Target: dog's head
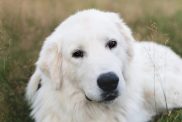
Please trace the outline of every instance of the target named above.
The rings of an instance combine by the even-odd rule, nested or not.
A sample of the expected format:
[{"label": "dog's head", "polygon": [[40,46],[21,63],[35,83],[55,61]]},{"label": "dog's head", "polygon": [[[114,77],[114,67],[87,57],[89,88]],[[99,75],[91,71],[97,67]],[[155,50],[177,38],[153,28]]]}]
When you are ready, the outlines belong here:
[{"label": "dog's head", "polygon": [[84,10],[86,11],[79,12],[65,20],[46,40],[42,49],[37,65],[41,70],[44,75],[57,87],[61,87],[61,83],[68,82],[75,88],[80,90],[82,92],[86,99],[93,101],[108,101],[113,100],[123,93],[125,89],[126,85],[125,72],[130,61],[132,56],[132,51],[131,47],[133,38],[129,29],[116,13],[107,12],[103,12],[96,10]]}]

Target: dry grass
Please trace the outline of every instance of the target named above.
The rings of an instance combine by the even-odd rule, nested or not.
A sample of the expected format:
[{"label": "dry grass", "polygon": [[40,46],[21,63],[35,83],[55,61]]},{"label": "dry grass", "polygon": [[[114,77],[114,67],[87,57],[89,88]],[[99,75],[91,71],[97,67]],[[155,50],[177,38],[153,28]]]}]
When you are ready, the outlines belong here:
[{"label": "dry grass", "polygon": [[[135,39],[142,40],[155,40],[160,43],[163,43],[169,40],[168,45],[172,47],[178,54],[182,55],[182,36],[181,32],[182,24],[182,1],[178,0],[141,0],[78,0],[15,0],[1,0],[0,3],[0,122],[31,122],[32,120],[28,117],[29,111],[26,103],[24,99],[24,92],[26,84],[34,68],[34,63],[37,58],[42,42],[64,18],[76,11],[88,8],[98,8],[104,10],[114,11],[120,13],[128,24],[134,31]],[[175,111],[169,116],[164,115],[156,121],[159,122],[182,122],[182,111]]]}]

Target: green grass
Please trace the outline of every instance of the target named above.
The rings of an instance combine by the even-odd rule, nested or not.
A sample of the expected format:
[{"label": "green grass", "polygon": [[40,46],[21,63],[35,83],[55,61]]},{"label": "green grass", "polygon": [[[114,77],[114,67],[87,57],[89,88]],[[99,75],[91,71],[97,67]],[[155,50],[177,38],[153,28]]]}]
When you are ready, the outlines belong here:
[{"label": "green grass", "polygon": [[155,121],[160,122],[182,122],[182,110],[177,110],[175,111],[171,112],[173,113],[168,113],[164,114],[161,116],[159,117],[161,118],[159,118]]},{"label": "green grass", "polygon": [[[84,8],[88,8],[93,7],[117,12],[121,14],[128,24],[133,30],[135,38],[139,40],[154,40],[163,44],[168,40],[167,44],[177,53],[182,56],[182,36],[181,32],[182,24],[182,2],[178,0],[169,1],[169,0],[154,1],[142,0],[102,0],[84,1],[80,0],[76,1],[64,0],[61,1],[57,0],[26,0],[28,1],[18,0],[15,3],[10,0],[1,0],[0,3],[0,122],[33,122],[29,116],[30,111],[24,97],[25,89],[27,83],[34,69],[34,64],[38,56],[39,51],[43,41],[54,29],[62,20],[74,12]],[[182,122],[182,110],[177,110],[169,114],[164,114],[156,119],[156,122]]]}]

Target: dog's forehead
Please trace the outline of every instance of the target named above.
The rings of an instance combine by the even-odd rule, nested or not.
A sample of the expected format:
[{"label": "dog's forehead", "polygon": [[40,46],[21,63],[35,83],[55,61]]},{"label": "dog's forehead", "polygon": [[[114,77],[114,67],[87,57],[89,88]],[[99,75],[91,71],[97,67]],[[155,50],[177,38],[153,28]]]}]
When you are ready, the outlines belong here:
[{"label": "dog's forehead", "polygon": [[[105,16],[107,15],[103,13],[102,16],[100,16],[92,14],[90,15],[91,14],[85,15],[87,14],[81,15],[83,14],[77,14],[65,20],[60,27],[61,32],[60,33],[62,36],[63,40],[68,41],[71,43],[77,43],[78,39],[80,41],[84,41],[91,40],[89,41],[100,40],[105,40],[110,37],[112,37],[111,38],[120,33],[119,32],[118,29],[114,22],[111,21],[109,17]],[[66,43],[68,43],[67,41]]]},{"label": "dog's forehead", "polygon": [[88,35],[92,36],[102,34],[104,34],[110,30],[110,31],[114,31],[115,27],[113,23],[106,20],[102,21],[102,19],[96,18],[97,19],[92,19],[92,17],[88,17],[83,18],[79,18],[81,19],[77,21],[75,20],[74,22],[74,20],[69,23],[69,22],[61,29],[65,32],[63,32],[66,37],[70,37],[66,35],[68,34],[73,35],[79,35],[77,36],[78,38],[80,33],[83,36],[88,34]]},{"label": "dog's forehead", "polygon": [[101,25],[97,25],[99,26],[85,28],[85,25],[83,24],[79,24],[81,25],[76,26],[73,28],[69,30],[68,30],[64,33],[62,39],[63,37],[62,44],[65,46],[69,47],[70,50],[72,48],[70,47],[77,48],[86,48],[93,47],[101,45],[110,39],[116,39],[116,41],[119,37],[118,38],[119,33],[115,28],[109,27],[101,27]]},{"label": "dog's forehead", "polygon": [[[123,38],[120,32],[120,30],[115,20],[119,20],[119,18],[117,15],[117,14],[105,12],[94,10],[88,11],[88,10],[83,12],[79,12],[71,16],[63,22],[57,27],[55,32],[53,33],[52,37],[57,37],[56,41],[61,47],[61,49],[64,45],[64,48],[72,49],[71,47],[72,45],[73,49],[77,48],[81,47],[81,46],[86,48],[86,46],[94,46],[92,45],[94,42],[96,46],[97,45],[105,43],[110,39],[120,40],[124,40],[121,38]],[[92,44],[88,44],[91,43],[93,43]]]}]

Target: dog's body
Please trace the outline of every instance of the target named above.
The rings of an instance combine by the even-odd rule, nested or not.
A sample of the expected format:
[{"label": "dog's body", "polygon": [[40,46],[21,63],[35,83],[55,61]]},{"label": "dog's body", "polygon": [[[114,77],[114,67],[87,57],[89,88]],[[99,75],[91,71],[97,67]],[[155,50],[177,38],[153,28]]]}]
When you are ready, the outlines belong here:
[{"label": "dog's body", "polygon": [[[70,17],[58,27],[54,33],[46,40],[42,49],[36,66],[36,70],[29,82],[27,89],[27,99],[31,102],[33,111],[32,114],[36,122],[145,122],[150,120],[152,116],[167,109],[179,108],[182,107],[182,61],[179,56],[178,56],[167,47],[150,42],[135,42],[129,29],[115,13],[103,12],[96,10],[87,10],[78,13]],[[41,81],[41,86],[38,90],[38,85]]]}]

